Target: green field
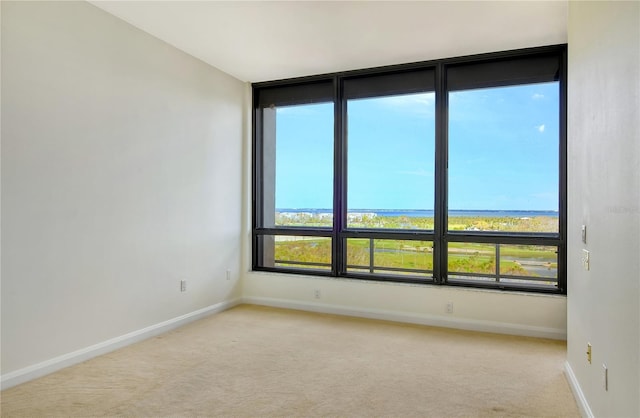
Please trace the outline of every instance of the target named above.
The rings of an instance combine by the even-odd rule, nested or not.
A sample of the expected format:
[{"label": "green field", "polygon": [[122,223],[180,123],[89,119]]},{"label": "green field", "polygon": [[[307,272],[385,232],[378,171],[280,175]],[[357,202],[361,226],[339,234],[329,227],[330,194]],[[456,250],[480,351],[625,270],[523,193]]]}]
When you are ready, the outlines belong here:
[{"label": "green field", "polygon": [[[498,231],[521,232],[558,232],[558,217],[547,216],[525,217],[520,218],[510,217],[486,217],[467,216],[463,217],[449,217],[448,222],[448,229],[454,231]],[[348,227],[353,228],[413,229],[434,230],[434,219],[425,217],[391,216],[376,216],[371,214],[351,215],[348,220]],[[275,226],[332,227],[332,218],[318,214],[304,213],[288,214],[276,213]]]},{"label": "green field", "polygon": [[[448,247],[448,269],[450,274],[461,273],[472,273],[482,275],[496,275],[497,250],[500,258],[499,274],[526,277],[549,277],[550,282],[555,280],[557,267],[556,247],[529,245],[486,244],[472,243],[450,243]],[[393,240],[359,238],[347,240],[347,262],[349,271],[430,276],[433,268],[433,243],[429,241]],[[331,239],[314,237],[275,237],[275,260],[279,260],[276,265],[301,268],[330,269],[331,259]],[[450,230],[510,231],[515,232],[553,232],[557,227],[557,218],[541,216],[530,218],[457,217],[449,219]],[[384,217],[366,216],[362,218],[351,219],[350,227],[385,229],[433,229],[433,218]],[[331,220],[308,215],[282,217],[280,225],[311,226],[331,226]],[[325,266],[305,266],[293,264],[296,262],[317,263]],[[405,271],[392,270],[401,269]]]}]

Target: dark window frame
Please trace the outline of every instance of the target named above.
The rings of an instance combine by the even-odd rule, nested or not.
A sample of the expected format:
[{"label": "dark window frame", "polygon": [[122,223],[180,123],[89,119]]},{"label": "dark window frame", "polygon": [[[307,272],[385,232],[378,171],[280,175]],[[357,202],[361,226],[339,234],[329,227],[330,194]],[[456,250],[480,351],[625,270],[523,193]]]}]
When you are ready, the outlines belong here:
[{"label": "dark window frame", "polygon": [[[470,287],[561,294],[566,294],[567,166],[567,131],[566,127],[567,109],[567,46],[563,44],[399,65],[259,83],[253,83],[252,151],[252,270],[370,280]],[[546,71],[545,64],[549,59],[557,60],[559,70],[554,76],[559,83],[559,118],[558,217],[559,227],[557,233],[534,233],[491,231],[447,231],[448,102],[448,92],[456,90],[447,86],[447,74],[450,69],[475,70],[476,74],[486,68],[484,86],[519,85],[540,81],[535,70],[530,78],[515,82],[511,79],[501,81],[495,76],[497,67],[508,73],[511,64],[518,72],[529,63],[540,62],[541,73]],[[368,81],[384,75],[400,75],[404,72],[433,70],[435,74],[435,172],[434,231],[348,228],[346,222],[347,211],[346,202],[346,96],[344,92],[344,81],[358,79]],[[334,121],[334,142],[333,227],[315,227],[263,226],[263,190],[262,183],[263,157],[262,122],[261,110],[265,104],[263,93],[268,91],[277,97],[278,89],[303,89],[307,86],[316,87],[324,82],[331,82],[333,87]],[[519,283],[468,281],[450,278],[447,270],[448,246],[450,242],[553,246],[557,248],[557,285],[553,287]],[[346,242],[350,238],[415,240],[433,242],[433,278],[427,278],[347,272]],[[332,241],[332,260],[330,270],[320,271],[291,267],[266,266],[262,259],[259,242],[269,235],[283,235],[329,237]],[[465,83],[464,79],[455,82]],[[317,89],[312,89],[317,96]]]}]

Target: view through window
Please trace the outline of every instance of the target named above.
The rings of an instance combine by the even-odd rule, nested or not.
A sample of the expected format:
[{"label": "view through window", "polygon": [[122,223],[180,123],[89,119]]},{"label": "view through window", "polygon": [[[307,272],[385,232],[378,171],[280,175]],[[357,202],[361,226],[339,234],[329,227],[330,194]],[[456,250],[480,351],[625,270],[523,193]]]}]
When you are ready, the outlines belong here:
[{"label": "view through window", "polygon": [[[448,231],[502,231],[528,233],[559,233],[559,81],[550,82],[457,91],[449,93],[448,178]],[[452,278],[482,280],[504,280],[512,276],[527,277],[526,283],[553,284],[557,279],[557,251],[554,247],[540,246],[510,246],[490,244],[450,243],[448,247],[448,269]]]},{"label": "view through window", "polygon": [[435,93],[430,92],[347,100],[347,168],[348,172],[347,195],[347,227],[361,228],[408,229],[433,230],[434,199],[435,127]]},{"label": "view through window", "polygon": [[254,269],[372,279],[559,292],[565,293],[564,183],[566,170],[563,93],[564,47],[548,47],[527,53],[486,55],[475,59],[433,62],[405,69],[326,76],[314,80],[254,85],[255,120],[254,163]]}]

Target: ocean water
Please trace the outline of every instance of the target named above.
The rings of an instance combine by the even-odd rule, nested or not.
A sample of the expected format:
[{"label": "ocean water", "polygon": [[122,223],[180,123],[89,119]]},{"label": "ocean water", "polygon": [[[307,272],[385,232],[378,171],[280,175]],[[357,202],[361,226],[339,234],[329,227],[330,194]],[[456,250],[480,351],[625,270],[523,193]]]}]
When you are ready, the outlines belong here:
[{"label": "ocean water", "polygon": [[[558,211],[513,210],[449,210],[448,217],[513,217],[517,218],[543,216],[558,217]],[[389,209],[354,209],[347,212],[350,213],[371,213],[377,216],[392,217],[404,216],[409,217],[434,217],[434,210],[411,210]],[[333,212],[329,209],[301,208],[287,208],[285,209],[275,209],[279,213],[300,213],[323,214],[330,214]]]}]

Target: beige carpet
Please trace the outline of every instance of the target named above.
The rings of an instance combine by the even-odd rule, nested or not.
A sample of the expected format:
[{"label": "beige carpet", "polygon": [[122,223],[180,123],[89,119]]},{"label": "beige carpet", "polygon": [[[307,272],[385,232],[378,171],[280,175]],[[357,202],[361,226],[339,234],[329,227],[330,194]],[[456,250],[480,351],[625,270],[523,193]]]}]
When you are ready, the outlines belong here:
[{"label": "beige carpet", "polygon": [[162,335],[2,392],[2,417],[74,416],[144,416],[165,417],[210,416],[258,417],[273,416],[407,417],[492,416],[510,417],[533,416],[580,416],[562,371],[566,348],[563,342],[434,328],[246,305],[242,305]]}]

